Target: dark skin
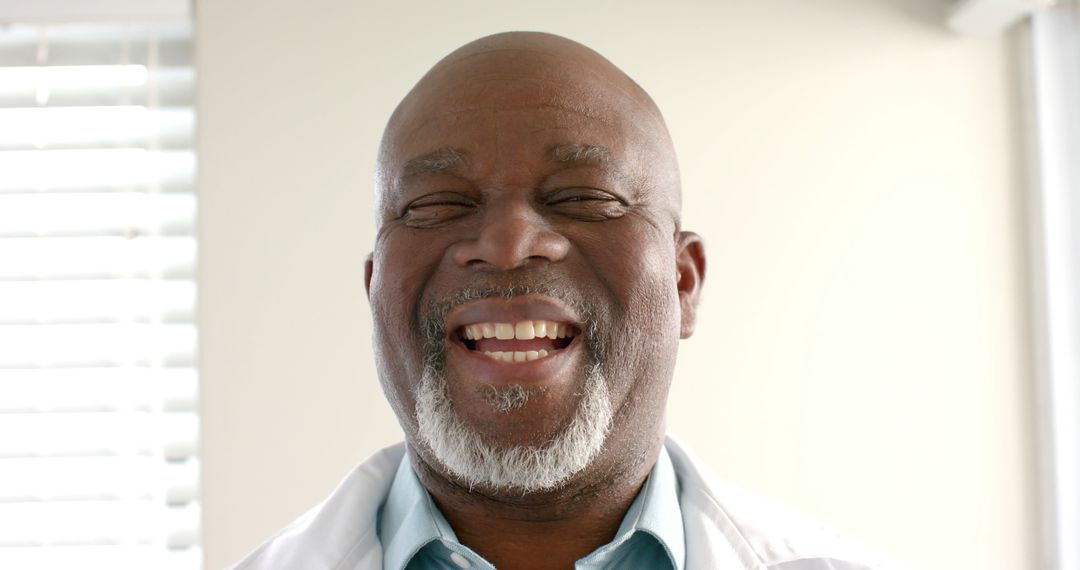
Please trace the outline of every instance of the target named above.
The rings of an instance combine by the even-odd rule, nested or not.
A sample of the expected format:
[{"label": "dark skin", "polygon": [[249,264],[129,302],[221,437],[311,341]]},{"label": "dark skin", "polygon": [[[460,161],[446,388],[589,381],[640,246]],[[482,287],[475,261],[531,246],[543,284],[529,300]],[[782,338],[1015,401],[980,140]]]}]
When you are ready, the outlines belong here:
[{"label": "dark skin", "polygon": [[[375,346],[381,382],[406,434],[413,468],[463,543],[500,568],[573,568],[573,563],[611,540],[654,464],[665,437],[664,411],[679,339],[691,336],[705,265],[702,239],[679,228],[680,197],[677,165],[663,119],[647,95],[611,63],[582,45],[547,34],[511,33],[485,38],[463,47],[436,65],[402,102],[387,126],[378,163],[379,230],[375,250],[366,265],[366,283],[375,322]],[[588,466],[554,489],[530,493],[508,489],[470,488],[444,467],[418,436],[414,396],[427,353],[417,326],[427,307],[465,286],[522,284],[542,280],[556,282],[597,307],[597,340],[609,348],[601,365],[615,415],[602,451]],[[477,364],[454,339],[452,330],[445,341],[447,392],[463,422],[494,446],[541,446],[565,427],[577,408],[588,365],[585,350],[567,351],[565,365],[548,367],[541,378],[531,368]],[[536,390],[526,406],[508,413],[497,412],[483,396],[485,387],[514,383]]]}]

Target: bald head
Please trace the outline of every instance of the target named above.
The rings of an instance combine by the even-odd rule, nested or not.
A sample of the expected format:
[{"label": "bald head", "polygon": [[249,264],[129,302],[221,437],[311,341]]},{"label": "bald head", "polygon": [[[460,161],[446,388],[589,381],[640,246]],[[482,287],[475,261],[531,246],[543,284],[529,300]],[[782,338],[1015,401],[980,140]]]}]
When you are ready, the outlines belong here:
[{"label": "bald head", "polygon": [[[513,142],[498,136],[511,134],[495,125],[501,119],[527,121],[526,113],[546,113],[550,121],[525,132],[543,151],[564,159],[585,158],[595,163],[603,159],[622,162],[622,174],[665,203],[677,227],[680,209],[680,185],[674,150],[661,113],[649,95],[620,69],[592,49],[560,36],[536,32],[508,32],[480,38],[453,51],[427,72],[394,110],[384,133],[377,166],[377,203],[381,221],[393,213],[395,191],[408,176],[436,167],[449,168],[466,164],[496,168],[493,164],[476,164],[477,146],[503,154]],[[449,131],[459,134],[460,143],[452,147],[434,142]],[[609,140],[600,145],[594,132],[601,130]]]}]

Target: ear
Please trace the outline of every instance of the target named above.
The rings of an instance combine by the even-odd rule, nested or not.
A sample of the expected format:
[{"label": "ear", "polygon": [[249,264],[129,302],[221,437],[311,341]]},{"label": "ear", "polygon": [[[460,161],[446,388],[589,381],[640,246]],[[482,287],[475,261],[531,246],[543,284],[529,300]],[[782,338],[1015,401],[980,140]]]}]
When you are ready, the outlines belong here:
[{"label": "ear", "polygon": [[677,249],[676,264],[677,274],[677,287],[680,299],[681,319],[680,338],[685,339],[693,335],[696,323],[696,312],[705,275],[706,265],[703,240],[700,236],[692,232],[683,231],[678,234],[676,243]]},{"label": "ear", "polygon": [[373,253],[369,253],[366,258],[365,263],[364,278],[365,290],[368,297],[370,298],[371,281],[373,274]]}]

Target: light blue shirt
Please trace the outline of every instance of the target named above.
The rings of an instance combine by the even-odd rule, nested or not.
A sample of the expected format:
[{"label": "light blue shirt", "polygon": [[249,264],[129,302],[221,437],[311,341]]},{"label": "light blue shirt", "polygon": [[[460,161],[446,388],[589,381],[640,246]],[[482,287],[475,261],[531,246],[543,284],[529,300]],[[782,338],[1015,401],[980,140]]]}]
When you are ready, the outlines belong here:
[{"label": "light blue shirt", "polygon": [[[494,566],[479,555],[459,542],[453,530],[415,474],[406,455],[400,463],[386,501],[379,513],[377,531],[383,547],[383,570],[472,569],[493,570]],[[577,570],[596,570],[616,568],[641,568],[683,570],[685,558],[685,536],[681,510],[678,499],[678,482],[667,450],[662,448],[657,461],[641,491],[628,510],[613,540],[575,563]]]},{"label": "light blue shirt", "polygon": [[[668,436],[663,453],[642,491],[626,514],[614,541],[577,563],[578,568],[613,566],[702,570],[898,570],[903,567],[886,560],[815,520],[717,479],[705,465],[675,439]],[[240,561],[232,570],[400,570],[404,567],[453,568],[492,568],[489,564],[457,542],[453,532],[420,485],[407,462],[405,445],[400,443],[377,452],[355,468],[327,499],[301,516]]]}]

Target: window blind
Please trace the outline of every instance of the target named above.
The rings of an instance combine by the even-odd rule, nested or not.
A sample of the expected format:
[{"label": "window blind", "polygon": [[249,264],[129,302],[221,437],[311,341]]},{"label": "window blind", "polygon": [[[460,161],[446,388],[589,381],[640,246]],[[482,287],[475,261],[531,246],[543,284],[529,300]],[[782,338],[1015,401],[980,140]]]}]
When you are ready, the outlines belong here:
[{"label": "window blind", "polygon": [[196,207],[191,32],[189,24],[64,25],[0,27],[0,568],[200,569],[199,541],[197,388],[194,267],[196,252],[194,229]]},{"label": "window blind", "polygon": [[1024,30],[1022,50],[1025,75],[1029,156],[1032,179],[1028,207],[1031,223],[1033,320],[1038,406],[1035,411],[1039,429],[1042,476],[1042,513],[1045,536],[1044,567],[1055,570],[1080,570],[1080,387],[1080,163],[1076,162],[1080,154],[1080,6],[1074,1],[1047,5],[1032,14],[1030,26]]}]

